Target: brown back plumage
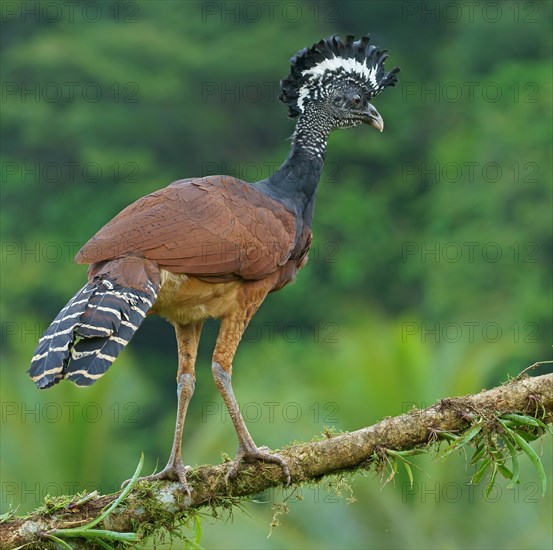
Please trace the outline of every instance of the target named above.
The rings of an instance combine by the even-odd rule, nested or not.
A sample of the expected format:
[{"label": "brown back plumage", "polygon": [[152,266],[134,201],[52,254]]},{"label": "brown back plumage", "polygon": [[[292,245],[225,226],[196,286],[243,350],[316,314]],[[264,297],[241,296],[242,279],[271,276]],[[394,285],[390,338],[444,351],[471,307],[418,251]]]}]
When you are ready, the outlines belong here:
[{"label": "brown back plumage", "polygon": [[237,276],[246,279],[260,279],[275,271],[289,259],[295,244],[296,233],[294,216],[279,202],[263,194],[251,185],[231,177],[223,176],[211,176],[206,178],[182,180],[142,198],[127,207],[85,244],[74,260],[79,263],[92,263],[112,259],[133,252],[143,254],[145,258],[155,261],[161,268],[172,272],[201,276]]}]

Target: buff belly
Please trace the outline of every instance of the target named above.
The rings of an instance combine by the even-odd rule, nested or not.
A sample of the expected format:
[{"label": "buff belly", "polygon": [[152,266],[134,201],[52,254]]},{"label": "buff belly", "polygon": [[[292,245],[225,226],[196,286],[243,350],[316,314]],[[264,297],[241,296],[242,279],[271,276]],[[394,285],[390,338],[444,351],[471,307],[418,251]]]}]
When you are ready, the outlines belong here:
[{"label": "buff belly", "polygon": [[214,283],[206,282],[191,276],[175,274],[162,269],[161,278],[162,283],[158,297],[150,313],[156,313],[172,322],[184,325],[211,317],[218,318],[228,315],[239,305],[239,299],[240,281],[233,281]]}]

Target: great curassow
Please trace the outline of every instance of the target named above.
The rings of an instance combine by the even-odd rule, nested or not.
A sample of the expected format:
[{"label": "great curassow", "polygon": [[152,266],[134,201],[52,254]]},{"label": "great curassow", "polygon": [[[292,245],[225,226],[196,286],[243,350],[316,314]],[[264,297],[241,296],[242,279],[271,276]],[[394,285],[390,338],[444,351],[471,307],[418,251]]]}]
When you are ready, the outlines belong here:
[{"label": "great curassow", "polygon": [[317,186],[323,166],[327,140],[331,130],[367,124],[383,131],[383,120],[370,100],[388,86],[396,85],[399,68],[386,72],[383,65],[388,53],[369,44],[369,36],[342,41],[334,35],[298,52],[291,60],[291,74],[281,82],[281,100],[288,106],[290,118],[297,118],[290,154],[282,166],[270,178],[251,184],[224,175],[181,180],[134,202],[108,223],[76,254],[75,262],[89,264],[88,282],[64,307],[39,341],[28,372],[38,387],[45,390],[64,378],[85,387],[102,377],[148,314],[156,313],[169,320],[175,327],[178,349],[177,391],[178,401],[176,427],[169,461],[162,471],[145,479],[178,479],[187,492],[186,469],[181,458],[181,441],[186,412],[195,387],[195,363],[202,324],[207,317],[220,318],[221,324],[212,359],[212,373],[218,389],[228,409],[238,436],[239,448],[228,475],[235,475],[242,460],[258,460],[279,464],[288,483],[290,472],[283,457],[256,446],[244,423],[231,385],[232,361],[245,328],[269,292],[277,291],[294,279],[298,270],[305,266],[312,239],[311,226]]}]

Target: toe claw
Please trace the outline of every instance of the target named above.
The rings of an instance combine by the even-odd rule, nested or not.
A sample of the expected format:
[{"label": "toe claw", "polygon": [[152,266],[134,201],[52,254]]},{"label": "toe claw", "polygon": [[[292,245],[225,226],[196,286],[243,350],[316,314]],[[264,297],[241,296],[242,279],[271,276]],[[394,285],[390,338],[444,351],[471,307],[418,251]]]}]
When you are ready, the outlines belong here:
[{"label": "toe claw", "polygon": [[226,485],[228,485],[230,479],[235,478],[237,475],[239,467],[241,463],[245,458],[245,454],[243,451],[239,450],[234,460],[230,464],[230,466],[225,476],[224,480]]},{"label": "toe claw", "polygon": [[275,453],[271,453],[268,447],[257,447],[247,451],[240,448],[225,477],[225,483],[228,484],[228,481],[236,476],[238,472],[240,464],[245,461],[249,462],[258,461],[276,464],[280,466],[286,480],[286,487],[291,483],[291,477],[288,465],[282,456]]},{"label": "toe claw", "polygon": [[[181,463],[179,464],[169,464],[159,473],[137,478],[141,481],[153,481],[164,480],[177,481],[181,484],[181,489],[191,498],[191,491],[187,483],[186,474],[191,468],[190,466],[186,466]],[[125,480],[121,486],[122,489],[128,484],[130,480]]]}]

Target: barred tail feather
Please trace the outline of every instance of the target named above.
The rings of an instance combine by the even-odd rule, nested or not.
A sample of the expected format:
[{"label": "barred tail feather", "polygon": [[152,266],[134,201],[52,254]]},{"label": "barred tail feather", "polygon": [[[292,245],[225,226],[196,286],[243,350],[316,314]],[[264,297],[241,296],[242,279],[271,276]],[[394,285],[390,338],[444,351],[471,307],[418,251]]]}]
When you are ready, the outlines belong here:
[{"label": "barred tail feather", "polygon": [[[157,296],[157,290],[151,285],[149,293],[128,289],[114,287],[100,296],[96,295],[90,300],[88,307],[81,318],[83,324],[81,328],[77,330],[77,335],[81,337],[75,344],[71,352],[71,360],[65,371],[67,379],[80,386],[86,386],[91,384],[105,373],[122,350],[128,343],[143,321],[148,311],[152,306]],[[98,336],[93,332],[99,328],[107,328],[112,331],[109,336],[103,335]]]},{"label": "barred tail feather", "polygon": [[83,287],[60,312],[40,340],[32,359],[29,374],[40,389],[48,388],[65,378],[80,386],[89,386],[103,375],[132,337],[142,322],[155,301],[159,290],[159,282],[147,279],[143,290],[124,287],[107,275],[102,275]]},{"label": "barred tail feather", "polygon": [[93,285],[87,284],[77,292],[64,308],[60,311],[39,342],[31,362],[31,367],[28,372],[39,388],[44,389],[53,385],[63,378],[63,371],[68,362],[71,346],[74,339],[74,330],[84,310],[93,291]]}]

